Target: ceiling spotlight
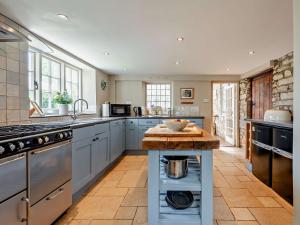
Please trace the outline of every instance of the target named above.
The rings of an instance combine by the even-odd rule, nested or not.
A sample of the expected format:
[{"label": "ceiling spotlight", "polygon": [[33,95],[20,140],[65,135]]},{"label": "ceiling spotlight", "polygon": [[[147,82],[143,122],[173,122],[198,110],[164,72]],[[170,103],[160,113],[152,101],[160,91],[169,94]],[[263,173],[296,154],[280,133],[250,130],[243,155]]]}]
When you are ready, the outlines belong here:
[{"label": "ceiling spotlight", "polygon": [[184,37],[179,37],[178,36],[177,41],[182,42],[184,39]]},{"label": "ceiling spotlight", "polygon": [[111,54],[108,52],[104,52],[104,56],[105,55],[107,56]]},{"label": "ceiling spotlight", "polygon": [[123,71],[127,71],[127,68],[123,68]]},{"label": "ceiling spotlight", "polygon": [[228,68],[225,70],[228,72],[231,70]]},{"label": "ceiling spotlight", "polygon": [[176,61],[175,64],[178,65],[181,63],[178,61]]},{"label": "ceiling spotlight", "polygon": [[57,14],[58,17],[62,19],[67,20],[69,19],[68,16],[67,16],[63,14]]},{"label": "ceiling spotlight", "polygon": [[255,51],[251,50],[253,51],[249,51],[249,55],[254,55],[255,53]]}]

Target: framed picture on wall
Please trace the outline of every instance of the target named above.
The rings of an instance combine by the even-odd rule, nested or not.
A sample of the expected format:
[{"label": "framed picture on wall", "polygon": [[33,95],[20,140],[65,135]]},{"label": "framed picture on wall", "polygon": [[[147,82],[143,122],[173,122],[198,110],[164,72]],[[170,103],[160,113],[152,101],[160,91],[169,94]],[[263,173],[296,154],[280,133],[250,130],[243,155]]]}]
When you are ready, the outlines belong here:
[{"label": "framed picture on wall", "polygon": [[194,88],[180,88],[180,98],[183,99],[194,99]]}]

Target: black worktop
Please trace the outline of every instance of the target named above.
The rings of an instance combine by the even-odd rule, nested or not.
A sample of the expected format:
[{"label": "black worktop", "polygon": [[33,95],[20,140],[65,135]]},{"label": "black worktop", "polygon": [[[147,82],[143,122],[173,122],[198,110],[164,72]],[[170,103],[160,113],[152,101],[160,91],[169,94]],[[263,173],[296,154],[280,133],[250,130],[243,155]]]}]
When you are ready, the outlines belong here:
[{"label": "black worktop", "polygon": [[251,122],[253,123],[267,125],[276,127],[285,128],[293,129],[293,122],[283,122],[269,121],[265,121],[262,119],[245,119],[245,121]]}]

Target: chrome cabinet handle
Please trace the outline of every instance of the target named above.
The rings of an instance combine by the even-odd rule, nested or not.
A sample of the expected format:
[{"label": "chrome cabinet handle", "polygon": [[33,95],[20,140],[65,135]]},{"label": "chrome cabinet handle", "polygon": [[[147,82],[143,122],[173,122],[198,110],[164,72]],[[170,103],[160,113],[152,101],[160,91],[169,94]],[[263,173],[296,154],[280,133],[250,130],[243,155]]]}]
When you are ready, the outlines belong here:
[{"label": "chrome cabinet handle", "polygon": [[25,157],[25,154],[21,154],[19,155],[13,156],[5,158],[0,160],[0,166],[11,162],[19,160]]},{"label": "chrome cabinet handle", "polygon": [[64,189],[65,188],[60,188],[58,192],[58,193],[55,194],[55,195],[47,197],[46,200],[49,200],[47,201],[55,199],[56,197],[63,193]]},{"label": "chrome cabinet handle", "polygon": [[43,149],[36,151],[31,152],[32,155],[37,154],[41,154],[41,153],[57,149],[58,148],[63,147],[71,143],[70,141],[67,141],[67,143],[62,144],[54,146],[50,148],[45,147],[45,149]]},{"label": "chrome cabinet handle", "polygon": [[[30,206],[30,202],[29,198],[23,197],[21,198],[21,202],[25,203],[25,210],[27,207],[27,205]],[[21,216],[20,221],[22,223],[24,223],[28,221],[28,218],[26,216],[25,214],[25,216]],[[23,211],[22,208],[21,211]]]}]

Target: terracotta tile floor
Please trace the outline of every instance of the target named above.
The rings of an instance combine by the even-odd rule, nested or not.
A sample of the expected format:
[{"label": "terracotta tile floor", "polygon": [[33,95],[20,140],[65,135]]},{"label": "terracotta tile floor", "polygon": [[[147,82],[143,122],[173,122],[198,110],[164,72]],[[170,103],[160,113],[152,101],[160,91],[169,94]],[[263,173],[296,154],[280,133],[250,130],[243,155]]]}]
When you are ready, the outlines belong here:
[{"label": "terracotta tile floor", "polygon": [[[256,179],[252,174],[247,171],[244,158],[244,153],[240,148],[222,147],[214,152],[214,211],[215,225],[292,225],[292,207],[288,204],[275,193]],[[92,187],[87,194],[54,224],[56,225],[147,225],[147,156],[125,156],[105,177]]]}]

